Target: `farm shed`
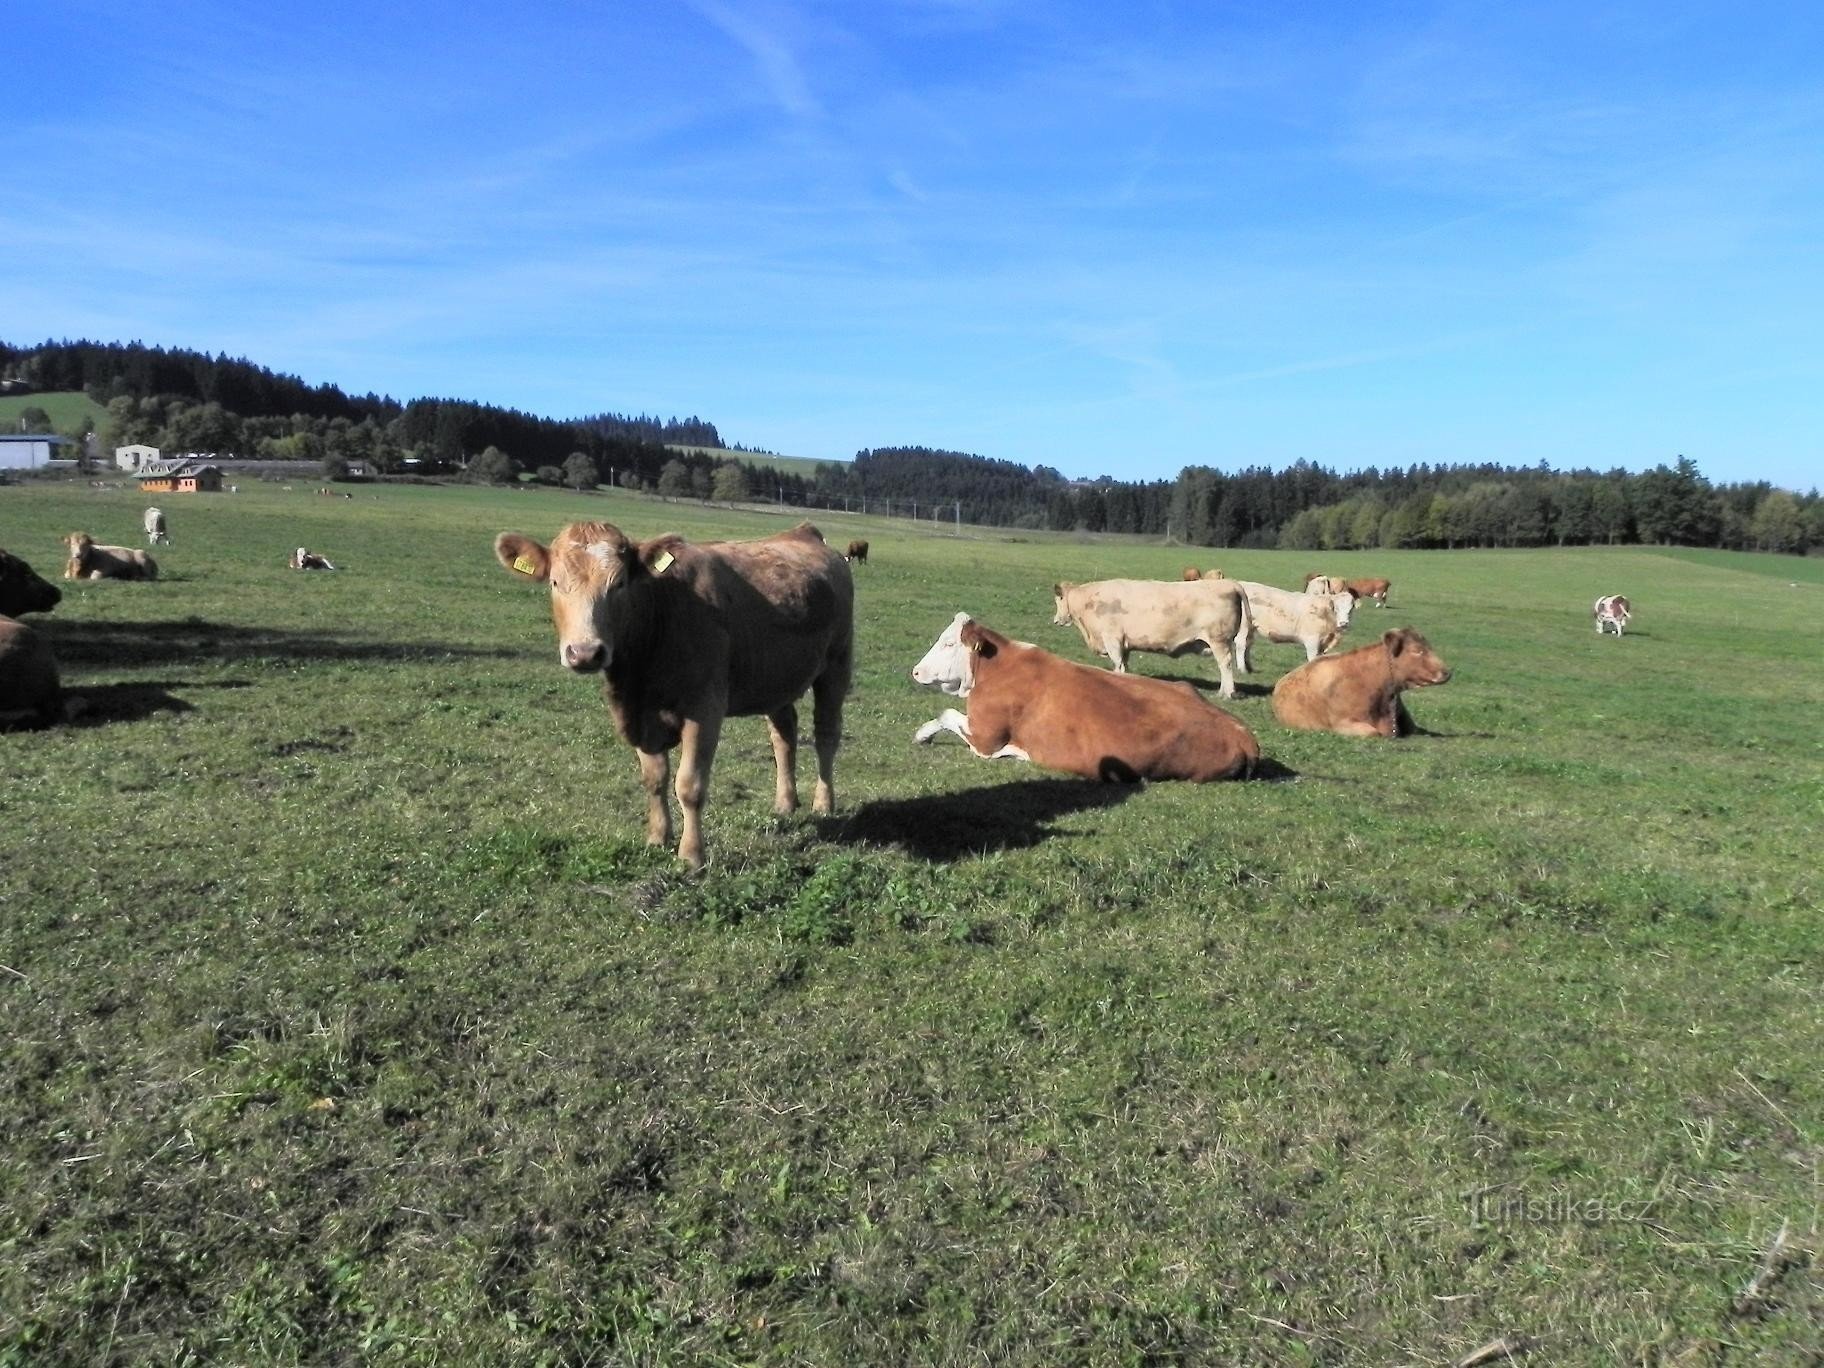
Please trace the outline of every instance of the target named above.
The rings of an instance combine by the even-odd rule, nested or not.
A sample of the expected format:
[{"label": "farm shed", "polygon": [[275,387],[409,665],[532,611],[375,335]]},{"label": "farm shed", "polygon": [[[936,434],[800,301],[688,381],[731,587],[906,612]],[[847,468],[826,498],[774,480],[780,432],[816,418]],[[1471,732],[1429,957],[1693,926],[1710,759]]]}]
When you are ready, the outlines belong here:
[{"label": "farm shed", "polygon": [[58,458],[58,448],[70,445],[67,440],[54,434],[0,434],[0,469],[40,469]]},{"label": "farm shed", "polygon": [[220,469],[213,465],[188,462],[180,462],[164,467],[147,469],[140,474],[139,486],[143,493],[160,493],[221,492],[222,474]]}]

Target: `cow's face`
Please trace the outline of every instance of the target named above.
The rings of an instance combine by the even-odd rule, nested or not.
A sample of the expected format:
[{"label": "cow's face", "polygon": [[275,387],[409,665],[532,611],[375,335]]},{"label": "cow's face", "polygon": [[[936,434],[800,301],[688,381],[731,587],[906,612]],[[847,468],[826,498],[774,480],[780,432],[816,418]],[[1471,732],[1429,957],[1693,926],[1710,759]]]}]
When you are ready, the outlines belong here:
[{"label": "cow's face", "polygon": [[0,615],[15,616],[23,613],[49,611],[61,600],[61,591],[36,573],[23,559],[0,549]]},{"label": "cow's face", "polygon": [[1337,626],[1339,631],[1347,627],[1351,620],[1356,600],[1353,596],[1347,593],[1338,593],[1330,596],[1330,600],[1335,611]]},{"label": "cow's face", "polygon": [[1071,624],[1073,619],[1067,603],[1068,592],[1076,586],[1069,583],[1054,584],[1054,625],[1067,626]]},{"label": "cow's face", "polygon": [[70,556],[76,559],[82,559],[93,544],[92,538],[85,532],[74,532],[64,538],[64,543]]},{"label": "cow's face", "polygon": [[911,675],[917,684],[939,688],[947,694],[965,696],[973,686],[973,654],[963,642],[963,629],[972,622],[967,612],[959,612],[915,667]]},{"label": "cow's face", "polygon": [[1410,628],[1387,631],[1383,637],[1395,680],[1403,687],[1413,688],[1444,684],[1451,678],[1451,673],[1423,636]]},{"label": "cow's face", "polygon": [[494,543],[497,557],[511,574],[549,584],[561,665],[577,673],[603,672],[611,664],[616,620],[624,613],[633,585],[648,572],[639,559],[639,547],[610,524],[592,523],[567,526],[548,548],[530,538],[503,532]]}]

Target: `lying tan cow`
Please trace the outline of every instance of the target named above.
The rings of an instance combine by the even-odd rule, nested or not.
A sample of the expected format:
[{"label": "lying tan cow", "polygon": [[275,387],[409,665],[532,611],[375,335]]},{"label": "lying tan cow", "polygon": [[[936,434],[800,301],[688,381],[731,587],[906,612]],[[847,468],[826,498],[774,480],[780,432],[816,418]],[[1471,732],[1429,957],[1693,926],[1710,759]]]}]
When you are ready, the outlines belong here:
[{"label": "lying tan cow", "polygon": [[1251,652],[1255,636],[1265,636],[1269,641],[1303,645],[1309,660],[1334,648],[1351,618],[1355,601],[1347,594],[1289,591],[1250,581],[1230,581],[1244,590],[1250,611],[1250,626],[1235,642],[1241,670],[1252,671]]},{"label": "lying tan cow", "polygon": [[967,715],[950,708],[914,733],[921,744],[948,730],[962,738],[979,757],[1026,760],[1049,769],[1103,781],[1137,782],[1146,779],[1178,779],[1200,782],[1250,777],[1261,756],[1257,740],[1242,722],[1205,701],[1190,685],[1100,670],[1063,659],[1029,643],[1014,642],[959,613],[913,671],[913,680],[968,699]]},{"label": "lying tan cow", "polygon": [[1376,607],[1387,607],[1387,598],[1390,591],[1390,581],[1384,578],[1372,578],[1345,581],[1344,590],[1357,599],[1367,598],[1375,602]]},{"label": "lying tan cow", "polygon": [[1203,649],[1216,658],[1220,679],[1220,697],[1234,698],[1235,643],[1251,628],[1248,601],[1232,580],[1201,580],[1190,582],[1111,580],[1081,584],[1060,583],[1054,586],[1054,625],[1076,625],[1089,649],[1108,657],[1117,673],[1127,673],[1127,657],[1131,651],[1155,652],[1177,656]]},{"label": "lying tan cow", "polygon": [[1378,643],[1309,661],[1283,677],[1273,691],[1273,712],[1283,724],[1294,729],[1331,731],[1345,736],[1408,736],[1415,729],[1399,695],[1406,689],[1444,684],[1452,675],[1422,636],[1410,627],[1386,632]]},{"label": "lying tan cow", "polygon": [[158,572],[156,562],[145,552],[138,549],[96,544],[87,532],[75,532],[64,539],[69,555],[63,578],[96,580],[106,578],[133,580],[156,580]]},{"label": "lying tan cow", "polygon": [[841,716],[853,664],[853,582],[846,562],[808,521],[787,532],[754,541],[692,544],[673,534],[638,543],[607,523],[572,524],[547,547],[519,534],[503,533],[495,541],[496,556],[511,574],[549,585],[562,666],[580,675],[602,675],[606,700],[619,737],[636,749],[648,802],[647,841],[668,844],[672,820],[665,790],[673,747],[681,748],[675,788],[683,817],[679,856],[694,868],[704,863],[701,811],[724,717],[762,715],[768,718],[776,769],[775,812],[796,810],[797,700],[809,689],[815,701],[814,735],[820,770],[812,809],[822,815],[834,811],[833,767],[841,736]]},{"label": "lying tan cow", "polygon": [[1181,579],[1186,582],[1193,582],[1199,580],[1217,580],[1225,578],[1224,571],[1220,568],[1214,568],[1201,572],[1194,566],[1188,566],[1182,571]]}]

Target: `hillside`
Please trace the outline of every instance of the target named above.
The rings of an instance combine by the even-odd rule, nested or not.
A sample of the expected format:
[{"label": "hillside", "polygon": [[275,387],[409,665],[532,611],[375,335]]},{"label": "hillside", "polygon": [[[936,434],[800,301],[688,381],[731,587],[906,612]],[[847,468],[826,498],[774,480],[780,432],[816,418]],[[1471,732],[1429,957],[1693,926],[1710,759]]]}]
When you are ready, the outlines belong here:
[{"label": "hillside", "polygon": [[106,419],[106,410],[80,391],[72,392],[38,393],[0,397],[0,431],[19,432],[19,415],[29,408],[42,408],[50,417],[52,431],[66,432],[86,419],[92,420],[98,430]]},{"label": "hillside", "polygon": [[667,449],[687,454],[704,456],[718,461],[731,460],[764,470],[781,472],[809,479],[814,477],[819,466],[827,463],[813,458],[786,456],[768,453],[758,453],[728,448],[667,443]]}]

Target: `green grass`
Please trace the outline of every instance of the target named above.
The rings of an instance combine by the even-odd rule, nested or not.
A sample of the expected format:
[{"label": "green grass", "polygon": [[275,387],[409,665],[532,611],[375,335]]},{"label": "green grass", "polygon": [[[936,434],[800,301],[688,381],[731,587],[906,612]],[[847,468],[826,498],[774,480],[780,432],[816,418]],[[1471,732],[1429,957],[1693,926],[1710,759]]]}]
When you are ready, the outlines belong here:
[{"label": "green grass", "polygon": [[[0,736],[0,1362],[961,1364],[1448,1363],[1505,1334],[1548,1364],[1814,1362],[1824,1349],[1818,1230],[1824,1138],[1824,939],[1816,847],[1824,801],[1816,585],[1638,549],[1315,556],[1155,547],[1113,538],[946,536],[901,522],[830,516],[825,530],[874,543],[858,578],[860,659],[832,821],[774,819],[765,725],[732,720],[716,764],[702,877],[643,847],[637,772],[590,687],[558,670],[546,604],[492,562],[496,530],[548,534],[586,509],[641,534],[759,535],[783,519],[615,494],[382,487],[345,502],[255,486],[243,495],[166,499],[173,535],[157,584],[76,583],[41,625],[90,711],[76,726]],[[1392,578],[1392,608],[1363,610],[1353,638],[1411,622],[1458,673],[1409,703],[1428,735],[1390,746],[1279,730],[1264,690],[1299,654],[1269,645],[1236,711],[1297,781],[1121,790],[909,742],[945,701],[910,684],[908,670],[956,608],[1082,660],[1081,642],[1049,623],[1053,580],[1176,573],[1189,561],[1283,584],[1317,568]],[[37,484],[0,490],[0,544],[55,574],[64,531],[133,543],[144,499],[124,491]],[[1756,1316],[1728,1309],[1784,1221],[1797,1252]],[[1588,604],[1618,590],[1639,605],[1628,637],[1596,638]],[[1209,661],[1138,657],[1147,672],[1211,682]],[[348,567],[334,576],[284,570],[299,543]]]},{"label": "green grass", "polygon": [[752,452],[723,448],[671,444],[671,449],[687,452],[709,455],[719,460],[732,460],[766,470],[775,470],[810,478],[815,475],[818,466],[829,463],[818,459]]},{"label": "green grass", "polygon": [[65,431],[84,419],[91,419],[98,431],[107,418],[106,409],[81,392],[55,392],[0,397],[0,431],[17,431],[19,415],[27,408],[35,407],[43,409],[50,417],[52,430]]}]

